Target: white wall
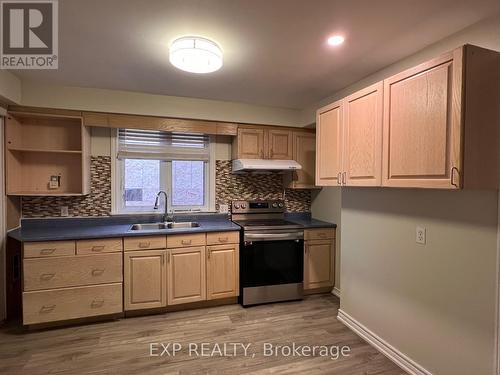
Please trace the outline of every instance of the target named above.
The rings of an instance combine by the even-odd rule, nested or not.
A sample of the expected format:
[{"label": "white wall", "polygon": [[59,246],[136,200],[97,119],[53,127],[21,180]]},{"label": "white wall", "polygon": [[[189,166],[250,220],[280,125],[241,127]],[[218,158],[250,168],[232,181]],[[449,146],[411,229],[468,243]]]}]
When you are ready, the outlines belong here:
[{"label": "white wall", "polygon": [[0,70],[0,102],[8,104],[19,104],[22,98],[21,87],[21,81],[18,77],[11,73],[5,70]]},{"label": "white wall", "polygon": [[88,88],[53,86],[29,82],[22,82],[22,104],[28,106],[34,106],[54,108],[148,115],[236,122],[288,126],[302,126],[302,119],[300,110],[261,106],[240,103],[150,94],[124,91]]},{"label": "white wall", "polygon": [[[440,375],[488,375],[493,373],[495,325],[495,297],[496,291],[498,196],[497,191],[464,191],[460,192],[390,189],[345,189],[342,195],[342,267],[341,280],[342,290],[341,309],[393,346],[433,373]],[[420,245],[415,243],[415,232],[417,224],[427,229],[427,245]]]},{"label": "white wall", "polygon": [[[436,375],[474,375],[493,374],[494,350],[497,248],[498,194],[494,191],[453,191],[346,188],[340,193],[338,188],[327,188],[315,198],[312,208],[314,216],[335,220],[340,215],[341,250],[340,283],[342,292],[341,309],[384,340]],[[346,88],[303,112],[303,122],[313,122],[315,109],[326,103],[339,99],[361,88],[465,43],[500,50],[500,15],[474,25]],[[428,231],[428,245],[422,246],[415,245],[415,230],[417,225],[425,225]]]}]

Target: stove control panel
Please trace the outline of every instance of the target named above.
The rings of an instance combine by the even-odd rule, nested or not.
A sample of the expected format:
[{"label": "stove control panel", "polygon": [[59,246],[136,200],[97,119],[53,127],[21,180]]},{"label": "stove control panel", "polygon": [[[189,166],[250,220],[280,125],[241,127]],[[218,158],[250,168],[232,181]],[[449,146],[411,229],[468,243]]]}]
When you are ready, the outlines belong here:
[{"label": "stove control panel", "polygon": [[232,202],[232,214],[239,213],[282,213],[285,209],[285,205],[283,200],[258,200],[246,201],[238,200]]}]

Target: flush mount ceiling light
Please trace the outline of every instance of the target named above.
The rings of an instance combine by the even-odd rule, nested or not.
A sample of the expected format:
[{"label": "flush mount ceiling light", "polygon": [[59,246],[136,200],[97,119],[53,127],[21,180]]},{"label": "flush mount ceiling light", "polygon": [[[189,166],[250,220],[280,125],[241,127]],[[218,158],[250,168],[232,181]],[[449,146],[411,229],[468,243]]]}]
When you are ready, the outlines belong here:
[{"label": "flush mount ceiling light", "polygon": [[327,43],[331,46],[337,46],[342,45],[345,39],[343,36],[339,35],[335,35],[328,38]]},{"label": "flush mount ceiling light", "polygon": [[210,73],[219,70],[223,64],[223,54],[221,48],[214,42],[206,38],[189,36],[190,37],[182,37],[173,41],[170,47],[169,54],[169,59],[172,65],[184,71],[195,73]]}]

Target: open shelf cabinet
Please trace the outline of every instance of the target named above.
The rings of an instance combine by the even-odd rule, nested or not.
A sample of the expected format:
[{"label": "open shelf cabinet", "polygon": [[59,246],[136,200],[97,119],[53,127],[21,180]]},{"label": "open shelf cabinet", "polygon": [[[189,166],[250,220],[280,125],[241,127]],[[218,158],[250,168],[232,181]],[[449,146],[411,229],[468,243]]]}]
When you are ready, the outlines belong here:
[{"label": "open shelf cabinet", "polygon": [[[90,138],[89,129],[83,125],[81,117],[19,112],[9,112],[7,117],[5,130],[6,168],[6,185],[7,195],[28,196],[70,196],[85,195],[89,193],[90,177]],[[50,187],[51,176],[56,176],[59,182],[57,187]]]}]

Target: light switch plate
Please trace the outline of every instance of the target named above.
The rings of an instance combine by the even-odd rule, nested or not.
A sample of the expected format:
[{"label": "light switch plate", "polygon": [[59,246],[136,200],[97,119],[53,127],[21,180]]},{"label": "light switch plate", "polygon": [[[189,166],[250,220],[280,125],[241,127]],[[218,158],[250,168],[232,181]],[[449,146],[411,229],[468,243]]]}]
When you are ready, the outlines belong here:
[{"label": "light switch plate", "polygon": [[417,226],[416,229],[416,243],[422,244],[426,244],[426,228],[419,226]]},{"label": "light switch plate", "polygon": [[222,204],[220,205],[219,206],[219,213],[228,213],[229,209],[229,206],[226,204]]},{"label": "light switch plate", "polygon": [[60,209],[60,214],[62,217],[66,217],[69,216],[68,206],[61,206]]}]

